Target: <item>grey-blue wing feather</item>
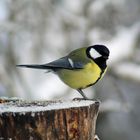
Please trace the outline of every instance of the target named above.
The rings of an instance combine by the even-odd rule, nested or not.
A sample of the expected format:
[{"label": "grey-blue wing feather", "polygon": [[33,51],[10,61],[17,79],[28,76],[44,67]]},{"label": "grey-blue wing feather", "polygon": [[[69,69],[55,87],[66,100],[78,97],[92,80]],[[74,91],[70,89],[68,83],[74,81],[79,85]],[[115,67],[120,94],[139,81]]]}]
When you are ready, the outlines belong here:
[{"label": "grey-blue wing feather", "polygon": [[27,64],[19,65],[16,66],[20,67],[32,68],[39,69],[46,69],[56,71],[60,69],[72,69],[70,70],[75,69],[81,69],[83,68],[83,64],[82,63],[78,61],[74,61],[71,59],[67,57],[64,57],[59,59],[46,64],[40,64],[42,65],[35,64],[27,65],[29,64],[25,65]]},{"label": "grey-blue wing feather", "polygon": [[53,69],[62,69],[60,68],[67,69],[82,69],[83,68],[83,64],[81,62],[77,62],[70,60],[72,61],[72,65],[70,62],[68,57],[64,57],[59,59],[46,64],[43,66],[49,67]]}]

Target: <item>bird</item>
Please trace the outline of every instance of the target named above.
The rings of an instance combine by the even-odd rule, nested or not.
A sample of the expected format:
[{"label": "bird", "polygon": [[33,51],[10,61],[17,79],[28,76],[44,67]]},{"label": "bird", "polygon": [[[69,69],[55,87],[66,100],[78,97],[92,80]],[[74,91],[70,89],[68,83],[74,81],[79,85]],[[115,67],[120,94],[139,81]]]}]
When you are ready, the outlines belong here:
[{"label": "bird", "polygon": [[74,50],[67,55],[51,62],[43,64],[34,64],[28,65],[30,64],[15,65],[18,67],[32,68],[39,69],[48,70],[48,72],[52,72],[56,74],[64,83],[73,89],[77,90],[82,96],[86,101],[88,99],[83,90],[84,89],[91,86],[96,84],[104,75],[107,69],[107,61],[109,57],[110,52],[108,48],[104,45],[96,44],[97,45],[92,45],[87,47],[79,48]]}]

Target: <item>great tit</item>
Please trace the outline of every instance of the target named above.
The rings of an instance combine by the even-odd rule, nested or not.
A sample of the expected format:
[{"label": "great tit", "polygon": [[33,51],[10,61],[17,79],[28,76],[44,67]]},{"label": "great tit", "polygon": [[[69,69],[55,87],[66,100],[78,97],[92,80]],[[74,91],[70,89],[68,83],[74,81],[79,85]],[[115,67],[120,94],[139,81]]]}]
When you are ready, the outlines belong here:
[{"label": "great tit", "polygon": [[83,97],[85,99],[89,99],[83,94],[85,93],[81,90],[93,85],[99,81],[103,76],[106,71],[107,67],[107,66],[106,62],[109,56],[109,50],[106,46],[102,45],[92,45],[94,46],[85,47],[77,49],[73,51],[66,56],[63,57],[59,59],[46,64],[42,64],[40,65],[36,64],[30,65],[16,65],[19,67],[33,68],[38,69],[42,69],[46,70],[51,71],[58,75],[61,80],[70,87],[77,90]]}]

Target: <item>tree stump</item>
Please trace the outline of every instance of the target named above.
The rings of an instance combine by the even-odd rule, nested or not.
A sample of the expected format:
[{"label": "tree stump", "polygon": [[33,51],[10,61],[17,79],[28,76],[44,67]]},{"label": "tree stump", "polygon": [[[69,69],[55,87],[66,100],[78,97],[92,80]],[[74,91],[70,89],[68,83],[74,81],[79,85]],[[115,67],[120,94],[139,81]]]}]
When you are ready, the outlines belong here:
[{"label": "tree stump", "polygon": [[16,100],[10,99],[12,100],[2,99],[0,101],[0,140],[94,140],[95,134],[95,130],[97,115],[98,115],[99,103],[98,101],[86,100],[61,101],[32,101]]}]

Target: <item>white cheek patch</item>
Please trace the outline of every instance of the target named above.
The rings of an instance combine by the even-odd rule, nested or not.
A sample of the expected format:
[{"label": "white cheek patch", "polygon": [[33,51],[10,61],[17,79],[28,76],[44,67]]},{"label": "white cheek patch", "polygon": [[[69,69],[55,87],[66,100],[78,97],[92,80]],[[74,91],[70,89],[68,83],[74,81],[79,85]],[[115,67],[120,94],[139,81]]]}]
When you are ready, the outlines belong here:
[{"label": "white cheek patch", "polygon": [[68,58],[68,60],[72,68],[74,67],[74,63],[73,63],[72,59]]},{"label": "white cheek patch", "polygon": [[93,48],[91,48],[89,52],[91,57],[95,59],[101,57],[102,55]]}]

